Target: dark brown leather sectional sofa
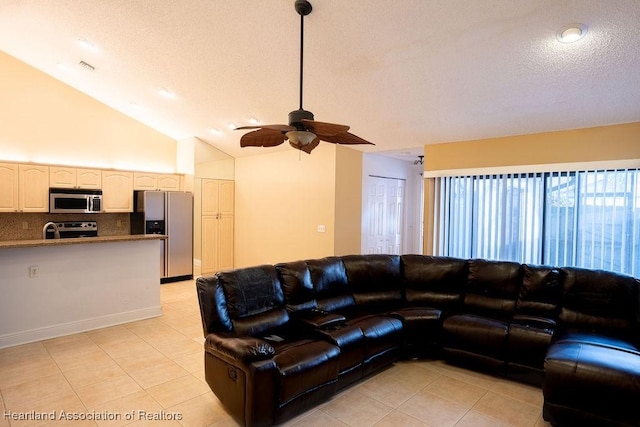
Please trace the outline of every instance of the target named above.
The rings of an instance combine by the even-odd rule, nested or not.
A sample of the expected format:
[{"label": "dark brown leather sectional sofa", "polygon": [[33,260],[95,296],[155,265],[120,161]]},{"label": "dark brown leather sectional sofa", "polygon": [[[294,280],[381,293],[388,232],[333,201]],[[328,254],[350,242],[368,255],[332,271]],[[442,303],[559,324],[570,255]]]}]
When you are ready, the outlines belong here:
[{"label": "dark brown leather sectional sofa", "polygon": [[542,385],[544,397],[543,417],[554,425],[565,426],[587,425],[640,426],[640,411],[634,405],[640,401],[639,293],[640,281],[632,277],[605,271],[525,265],[519,263],[413,255],[353,255],[242,268],[196,279],[205,336],[205,376],[212,390],[238,422],[250,426],[278,424],[329,398],[339,390],[403,358],[440,357],[451,362]]}]

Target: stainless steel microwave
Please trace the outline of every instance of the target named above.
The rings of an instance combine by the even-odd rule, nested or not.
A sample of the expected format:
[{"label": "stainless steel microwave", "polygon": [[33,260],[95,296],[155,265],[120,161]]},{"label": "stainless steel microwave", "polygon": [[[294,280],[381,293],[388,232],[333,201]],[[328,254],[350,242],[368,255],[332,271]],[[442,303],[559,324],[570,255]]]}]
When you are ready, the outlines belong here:
[{"label": "stainless steel microwave", "polygon": [[99,213],[103,212],[102,207],[102,190],[77,189],[59,188],[50,188],[49,195],[49,213]]}]

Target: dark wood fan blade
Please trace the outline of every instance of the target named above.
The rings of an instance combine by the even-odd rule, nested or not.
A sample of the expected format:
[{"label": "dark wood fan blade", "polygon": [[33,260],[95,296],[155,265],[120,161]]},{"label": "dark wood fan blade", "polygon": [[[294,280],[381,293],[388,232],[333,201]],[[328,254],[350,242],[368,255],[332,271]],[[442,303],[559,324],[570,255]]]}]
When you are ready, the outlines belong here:
[{"label": "dark wood fan blade", "polygon": [[269,125],[264,125],[246,126],[238,127],[233,130],[259,129],[266,129],[277,130],[282,132],[286,132],[295,130],[297,129],[293,127],[288,125],[278,124],[273,124]]},{"label": "dark wood fan blade", "polygon": [[261,129],[250,132],[241,137],[240,142],[241,147],[253,146],[258,147],[273,147],[281,144],[288,138],[281,131],[267,128],[268,129]]},{"label": "dark wood fan blade", "polygon": [[322,138],[322,136],[332,136],[340,134],[345,133],[351,128],[346,125],[336,124],[316,121],[314,120],[302,119],[304,126],[310,131],[314,133]]},{"label": "dark wood fan blade", "polygon": [[324,141],[339,144],[353,145],[360,144],[365,144],[376,145],[348,132],[332,136],[322,136],[318,135],[319,138]]},{"label": "dark wood fan blade", "polygon": [[291,146],[302,151],[307,153],[310,154],[312,150],[316,148],[319,144],[320,143],[320,139],[316,137],[313,141],[308,144],[304,145],[299,145],[290,141],[289,141]]}]

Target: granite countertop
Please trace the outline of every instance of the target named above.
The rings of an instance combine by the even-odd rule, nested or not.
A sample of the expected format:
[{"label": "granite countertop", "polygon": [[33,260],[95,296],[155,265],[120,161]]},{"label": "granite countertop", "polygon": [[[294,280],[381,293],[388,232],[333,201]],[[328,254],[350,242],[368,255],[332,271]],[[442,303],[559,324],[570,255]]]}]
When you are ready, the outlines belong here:
[{"label": "granite countertop", "polygon": [[136,235],[120,235],[108,236],[88,237],[57,239],[16,240],[0,241],[0,249],[5,248],[41,247],[50,246],[73,245],[73,244],[90,243],[121,242],[127,242],[141,240],[148,240],[167,239],[166,235],[151,234],[147,235],[143,234],[138,234]]}]

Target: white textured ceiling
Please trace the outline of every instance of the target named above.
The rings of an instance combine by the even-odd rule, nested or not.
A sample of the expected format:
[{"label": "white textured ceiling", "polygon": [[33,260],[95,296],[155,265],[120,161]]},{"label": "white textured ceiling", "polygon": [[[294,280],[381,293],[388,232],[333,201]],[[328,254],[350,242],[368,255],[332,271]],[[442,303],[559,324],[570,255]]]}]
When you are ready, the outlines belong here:
[{"label": "white textured ceiling", "polygon": [[[305,18],[304,108],[313,112],[317,120],[351,125],[351,132],[377,144],[358,149],[420,153],[424,144],[597,126],[640,120],[640,0],[311,0],[313,12]],[[298,108],[299,19],[290,0],[1,0],[0,5],[0,49],[177,140],[195,136],[233,156],[253,155],[269,148],[239,148],[240,131],[229,131],[227,124],[247,125],[249,117],[257,117],[263,123],[287,123],[287,113]],[[560,27],[577,22],[588,26],[588,36],[574,44],[560,44],[555,37]],[[95,51],[85,50],[76,39],[85,37],[95,45]],[[77,64],[82,59],[97,68],[90,73]],[[172,100],[158,94],[160,87],[176,93]],[[221,129],[220,135],[209,132],[211,128]],[[281,149],[293,149],[284,143]]]}]

